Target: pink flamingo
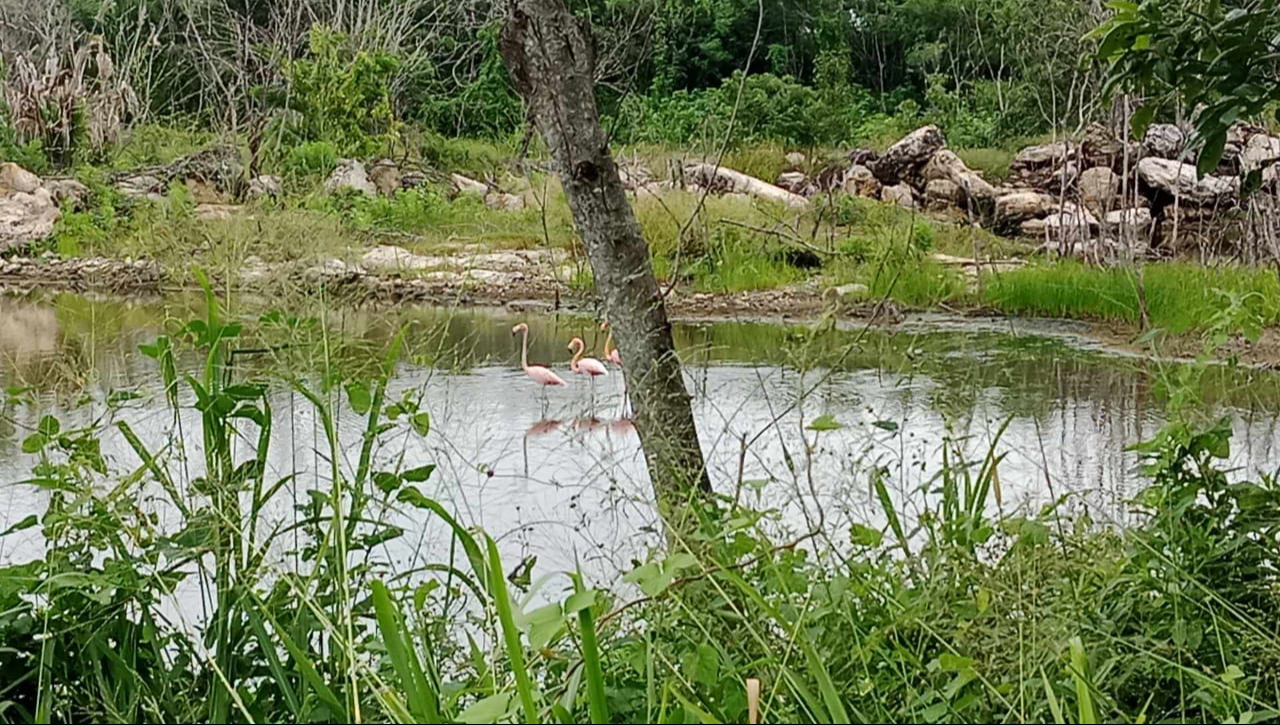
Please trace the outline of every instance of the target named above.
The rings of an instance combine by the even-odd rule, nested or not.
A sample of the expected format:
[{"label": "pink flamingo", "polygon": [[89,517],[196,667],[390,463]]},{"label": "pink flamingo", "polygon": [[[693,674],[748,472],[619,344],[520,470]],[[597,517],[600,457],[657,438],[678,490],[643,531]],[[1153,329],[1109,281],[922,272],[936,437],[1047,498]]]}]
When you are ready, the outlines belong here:
[{"label": "pink flamingo", "polygon": [[568,349],[574,353],[570,366],[573,373],[589,375],[591,383],[591,394],[592,404],[594,407],[594,381],[597,376],[603,376],[608,374],[606,367],[598,359],[582,356],[586,345],[581,338],[575,337],[569,342]]},{"label": "pink flamingo", "polygon": [[608,332],[604,346],[605,360],[621,368],[622,365],[620,354],[613,343],[613,337],[609,323],[606,321],[601,323],[600,330]]},{"label": "pink flamingo", "polygon": [[566,386],[565,381],[549,369],[539,365],[529,365],[527,360],[528,342],[528,327],[526,323],[519,323],[512,328],[512,334],[523,334],[521,361],[521,367],[527,376],[542,387],[544,407],[546,406],[546,388],[550,386]]}]

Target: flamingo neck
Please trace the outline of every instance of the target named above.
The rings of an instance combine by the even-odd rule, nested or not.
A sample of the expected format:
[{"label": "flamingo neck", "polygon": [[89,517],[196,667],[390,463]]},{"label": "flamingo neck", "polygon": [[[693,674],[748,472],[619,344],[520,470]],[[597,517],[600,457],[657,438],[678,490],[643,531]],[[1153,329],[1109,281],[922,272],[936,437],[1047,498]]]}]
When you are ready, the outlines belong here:
[{"label": "flamingo neck", "polygon": [[574,351],[574,355],[571,361],[571,370],[577,373],[579,365],[579,360],[581,359],[584,349],[584,344],[579,341],[575,340],[577,344],[573,346]]},{"label": "flamingo neck", "polygon": [[608,334],[604,345],[604,349],[605,357],[608,358],[614,349],[613,336],[611,329]]},{"label": "flamingo neck", "polygon": [[523,337],[522,345],[521,368],[527,371],[529,367],[527,359],[528,337],[528,331],[527,327],[522,331]]}]

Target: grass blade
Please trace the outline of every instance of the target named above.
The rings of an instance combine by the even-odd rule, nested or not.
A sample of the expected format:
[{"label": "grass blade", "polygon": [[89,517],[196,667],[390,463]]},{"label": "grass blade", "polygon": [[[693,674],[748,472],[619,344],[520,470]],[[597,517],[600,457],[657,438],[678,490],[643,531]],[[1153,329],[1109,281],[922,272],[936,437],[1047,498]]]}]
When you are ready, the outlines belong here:
[{"label": "grass blade", "polygon": [[283,628],[272,618],[268,617],[276,634],[296,664],[299,672],[303,678],[311,687],[315,689],[320,699],[337,714],[337,719],[343,720],[347,718],[347,709],[342,702],[328,686],[320,675],[315,665],[303,650],[297,645]]},{"label": "grass blade", "polygon": [[[610,723],[604,683],[604,679],[599,648],[596,636],[594,619],[590,605],[578,610],[578,616],[587,686],[588,702],[591,723]],[[580,572],[573,576],[575,591],[580,593],[586,591]]]},{"label": "grass blade", "polygon": [[1074,636],[1070,641],[1069,648],[1070,648],[1071,674],[1075,683],[1079,722],[1083,725],[1095,725],[1097,721],[1090,685],[1087,676],[1087,659],[1081,639]]},{"label": "grass blade", "polygon": [[539,714],[534,701],[532,681],[525,664],[519,630],[515,623],[505,575],[496,543],[491,537],[485,535],[488,553],[488,566],[491,595],[497,610],[510,663],[514,676],[524,715],[524,723],[539,724]]},{"label": "grass blade", "polygon": [[270,639],[263,623],[262,618],[256,607],[246,607],[250,625],[259,641],[259,646],[264,655],[265,659],[289,710],[295,720],[300,720],[300,706],[288,675],[284,670],[276,650],[276,643]]},{"label": "grass blade", "polygon": [[411,714],[417,722],[433,725],[441,721],[436,694],[429,686],[421,665],[412,647],[406,642],[404,622],[391,597],[386,585],[381,581],[373,581],[372,586],[372,599],[378,624],[390,659],[407,697]]},{"label": "grass blade", "polygon": [[1060,725],[1065,725],[1066,723],[1061,707],[1052,686],[1042,668],[1040,672],[1049,708],[1054,718],[1054,722]]}]

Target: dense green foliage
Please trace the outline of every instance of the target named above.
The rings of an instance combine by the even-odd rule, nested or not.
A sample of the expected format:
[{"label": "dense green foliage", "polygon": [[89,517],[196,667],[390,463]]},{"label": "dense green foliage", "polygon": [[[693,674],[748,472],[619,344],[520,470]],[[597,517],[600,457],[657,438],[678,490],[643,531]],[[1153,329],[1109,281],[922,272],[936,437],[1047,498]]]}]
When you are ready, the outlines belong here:
[{"label": "dense green foliage", "polygon": [[[923,121],[941,124],[956,146],[993,146],[1058,126],[1074,126],[1095,112],[1097,73],[1079,62],[1091,45],[1082,37],[1101,20],[1085,0],[1052,0],[1048,5],[1017,0],[822,0],[816,3],[793,0],[709,0],[695,4],[676,0],[580,0],[572,5],[592,25],[597,40],[601,101],[618,139],[674,143],[771,140],[797,145],[845,145],[882,140]],[[521,133],[524,117],[496,49],[501,3],[447,3],[430,0],[371,4],[365,11],[344,13],[339,2],[299,0],[297,12],[233,0],[202,0],[161,11],[154,3],[59,0],[51,14],[63,39],[99,37],[115,67],[137,93],[141,106],[129,115],[147,119],[195,119],[202,127],[247,134],[264,144],[324,140],[355,153],[372,153],[400,121],[432,133],[505,138]],[[40,39],[16,31],[8,53],[39,47]],[[69,58],[84,40],[65,40],[61,55]],[[732,117],[736,133],[726,135]]]},{"label": "dense green foliage", "polygon": [[1139,133],[1156,114],[1176,106],[1201,110],[1194,114],[1202,173],[1213,169],[1222,157],[1229,127],[1239,120],[1258,117],[1280,102],[1280,60],[1275,41],[1280,30],[1280,6],[1267,0],[1246,0],[1235,2],[1216,0],[1188,0],[1180,3],[1114,2],[1115,14],[1095,33],[1102,38],[1099,54],[1112,63],[1110,84],[1131,87],[1150,96],[1134,118]]}]

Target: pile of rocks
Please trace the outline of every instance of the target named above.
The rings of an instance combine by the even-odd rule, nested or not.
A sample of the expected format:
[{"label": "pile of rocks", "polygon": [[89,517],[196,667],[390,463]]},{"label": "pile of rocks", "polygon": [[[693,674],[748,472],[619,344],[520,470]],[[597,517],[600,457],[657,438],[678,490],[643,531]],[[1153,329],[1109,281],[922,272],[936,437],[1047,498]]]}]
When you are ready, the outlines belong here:
[{"label": "pile of rocks", "polygon": [[1148,129],[1142,143],[1125,142],[1100,125],[1090,126],[1079,141],[1063,141],[1024,148],[1012,160],[1007,181],[998,185],[990,183],[947,148],[943,134],[935,125],[917,129],[881,154],[861,149],[849,154],[846,165],[827,169],[812,178],[794,169],[778,178],[778,186],[805,197],[834,190],[984,224],[1000,234],[1038,239],[1061,250],[1078,253],[1105,248],[1145,253],[1149,249],[1172,254],[1213,243],[1214,251],[1226,251],[1241,239],[1241,177],[1258,172],[1264,190],[1275,192],[1280,185],[1280,139],[1258,127],[1241,124],[1233,126],[1221,164],[1212,174],[1200,176],[1187,160],[1187,134],[1176,125],[1156,124]]}]

